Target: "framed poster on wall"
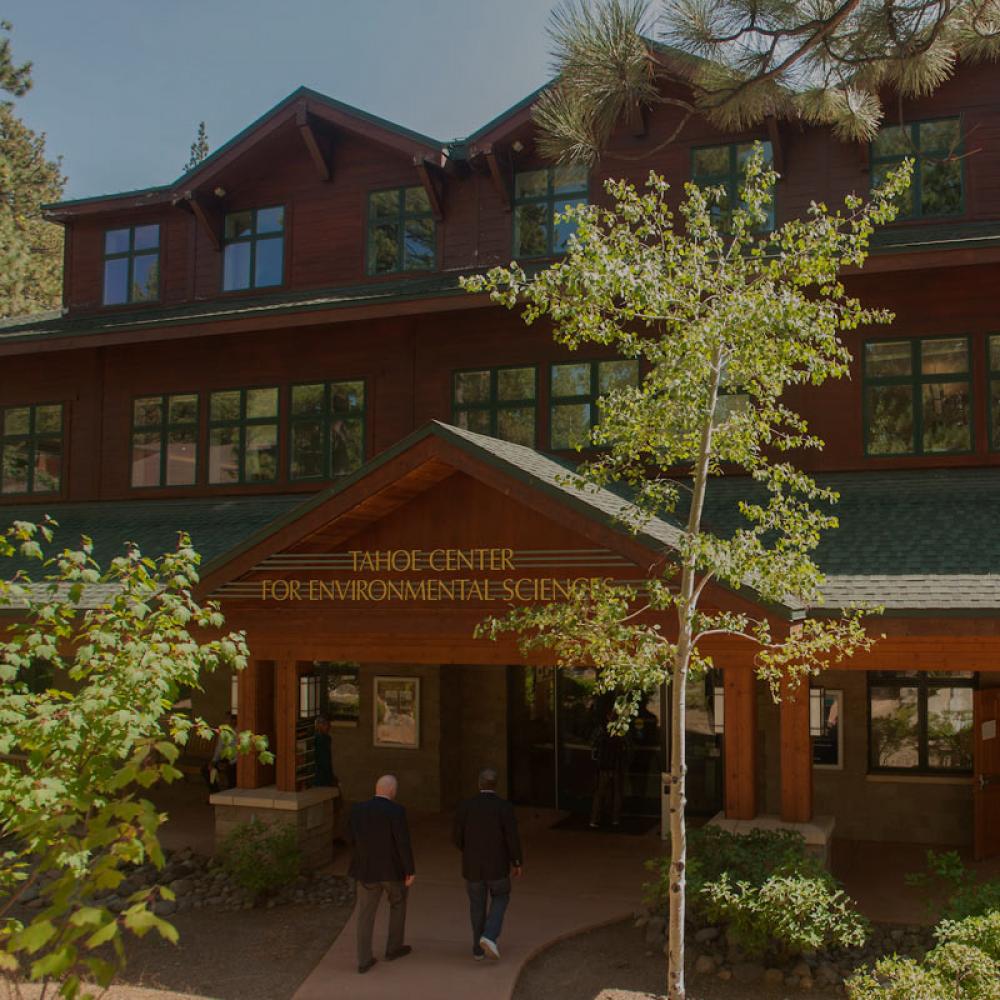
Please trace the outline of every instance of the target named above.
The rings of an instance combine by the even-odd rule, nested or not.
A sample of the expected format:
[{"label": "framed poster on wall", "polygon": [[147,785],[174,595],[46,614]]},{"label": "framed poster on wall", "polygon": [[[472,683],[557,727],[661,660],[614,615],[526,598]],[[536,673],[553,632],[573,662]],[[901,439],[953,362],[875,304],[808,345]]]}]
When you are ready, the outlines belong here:
[{"label": "framed poster on wall", "polygon": [[420,732],[420,679],[410,677],[378,677],[374,677],[373,718],[374,745],[378,747],[389,747],[413,749],[419,748]]}]

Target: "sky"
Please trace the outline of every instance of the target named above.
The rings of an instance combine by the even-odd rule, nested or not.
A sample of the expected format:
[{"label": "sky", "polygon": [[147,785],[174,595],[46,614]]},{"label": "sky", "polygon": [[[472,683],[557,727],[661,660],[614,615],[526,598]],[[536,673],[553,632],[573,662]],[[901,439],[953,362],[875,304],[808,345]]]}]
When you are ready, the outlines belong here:
[{"label": "sky", "polygon": [[301,84],[443,141],[470,133],[547,81],[550,75],[549,39],[545,30],[553,0],[135,0],[0,0],[0,18],[13,22],[12,47],[15,62],[32,61],[34,86],[17,104],[19,114],[31,128],[46,133],[49,156],[62,155],[67,198],[87,197],[168,183],[182,171],[200,120],[205,120],[211,149],[217,148]]}]

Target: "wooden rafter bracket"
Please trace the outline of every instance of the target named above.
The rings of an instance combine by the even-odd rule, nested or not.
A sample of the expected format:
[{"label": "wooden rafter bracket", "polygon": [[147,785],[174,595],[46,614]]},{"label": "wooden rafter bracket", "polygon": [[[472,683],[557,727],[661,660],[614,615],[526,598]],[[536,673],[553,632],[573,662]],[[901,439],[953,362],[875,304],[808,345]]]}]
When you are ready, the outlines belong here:
[{"label": "wooden rafter bracket", "polygon": [[637,99],[630,102],[626,111],[626,119],[629,130],[632,136],[638,138],[645,137],[647,130],[647,124],[646,109]]},{"label": "wooden rafter bracket", "polygon": [[434,218],[438,221],[443,221],[443,200],[445,181],[443,171],[427,160],[427,157],[414,157],[414,165],[421,183],[427,195]]},{"label": "wooden rafter bracket", "polygon": [[222,245],[222,233],[223,213],[218,207],[208,203],[195,192],[188,190],[175,196],[173,200],[173,206],[186,208],[194,217],[198,225],[204,233],[215,251],[221,251]]},{"label": "wooden rafter bracket", "polygon": [[481,154],[484,158],[495,190],[499,197],[505,211],[511,211],[511,197],[510,188],[497,152],[493,145],[488,145],[481,150]]},{"label": "wooden rafter bracket", "polygon": [[310,158],[321,181],[330,181],[333,175],[331,149],[329,140],[317,133],[310,117],[307,105],[303,104],[296,109],[296,124]]}]

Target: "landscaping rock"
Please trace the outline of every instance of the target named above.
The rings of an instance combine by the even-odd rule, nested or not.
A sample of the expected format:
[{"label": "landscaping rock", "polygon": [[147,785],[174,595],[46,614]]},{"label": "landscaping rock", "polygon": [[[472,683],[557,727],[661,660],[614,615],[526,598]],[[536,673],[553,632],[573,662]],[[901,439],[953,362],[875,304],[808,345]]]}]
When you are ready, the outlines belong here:
[{"label": "landscaping rock", "polygon": [[694,937],[695,942],[699,944],[705,944],[714,941],[719,938],[721,932],[718,927],[711,926],[702,928],[695,932]]},{"label": "landscaping rock", "polygon": [[708,955],[702,954],[697,957],[694,967],[695,973],[703,975],[710,974],[716,970],[715,961]]},{"label": "landscaping rock", "polygon": [[752,985],[758,982],[764,977],[765,969],[761,964],[753,962],[739,962],[733,966],[732,973],[735,980],[740,983],[746,985]]},{"label": "landscaping rock", "polygon": [[782,970],[778,968],[769,968],[764,971],[763,981],[766,986],[774,988],[784,985],[785,976]]}]

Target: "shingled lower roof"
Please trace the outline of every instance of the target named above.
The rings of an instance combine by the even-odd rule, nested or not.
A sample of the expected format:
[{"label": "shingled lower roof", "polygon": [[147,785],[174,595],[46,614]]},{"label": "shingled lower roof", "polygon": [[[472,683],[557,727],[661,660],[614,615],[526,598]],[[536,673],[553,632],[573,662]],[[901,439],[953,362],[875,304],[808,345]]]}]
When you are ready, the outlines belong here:
[{"label": "shingled lower roof", "polygon": [[[874,471],[818,476],[820,482],[842,494],[835,508],[841,527],[826,534],[816,557],[827,576],[822,614],[856,603],[881,604],[889,614],[985,616],[1000,612],[1000,468],[915,471]],[[17,519],[37,520],[47,512],[60,522],[57,545],[73,546],[84,532],[94,538],[96,558],[104,565],[131,540],[149,555],[173,548],[178,530],[186,530],[203,556],[205,576],[345,489],[431,434],[595,519],[612,526],[635,511],[628,499],[607,489],[580,489],[568,482],[573,467],[540,452],[433,421],[386,451],[342,483],[314,495],[264,495],[184,500],[146,500],[0,507],[0,525]],[[743,476],[713,479],[706,503],[706,528],[726,536],[739,525],[738,500],[759,496],[759,489]],[[655,551],[676,548],[680,527],[665,519],[652,519],[636,537]],[[0,577],[10,578],[14,566],[0,562]]]}]

